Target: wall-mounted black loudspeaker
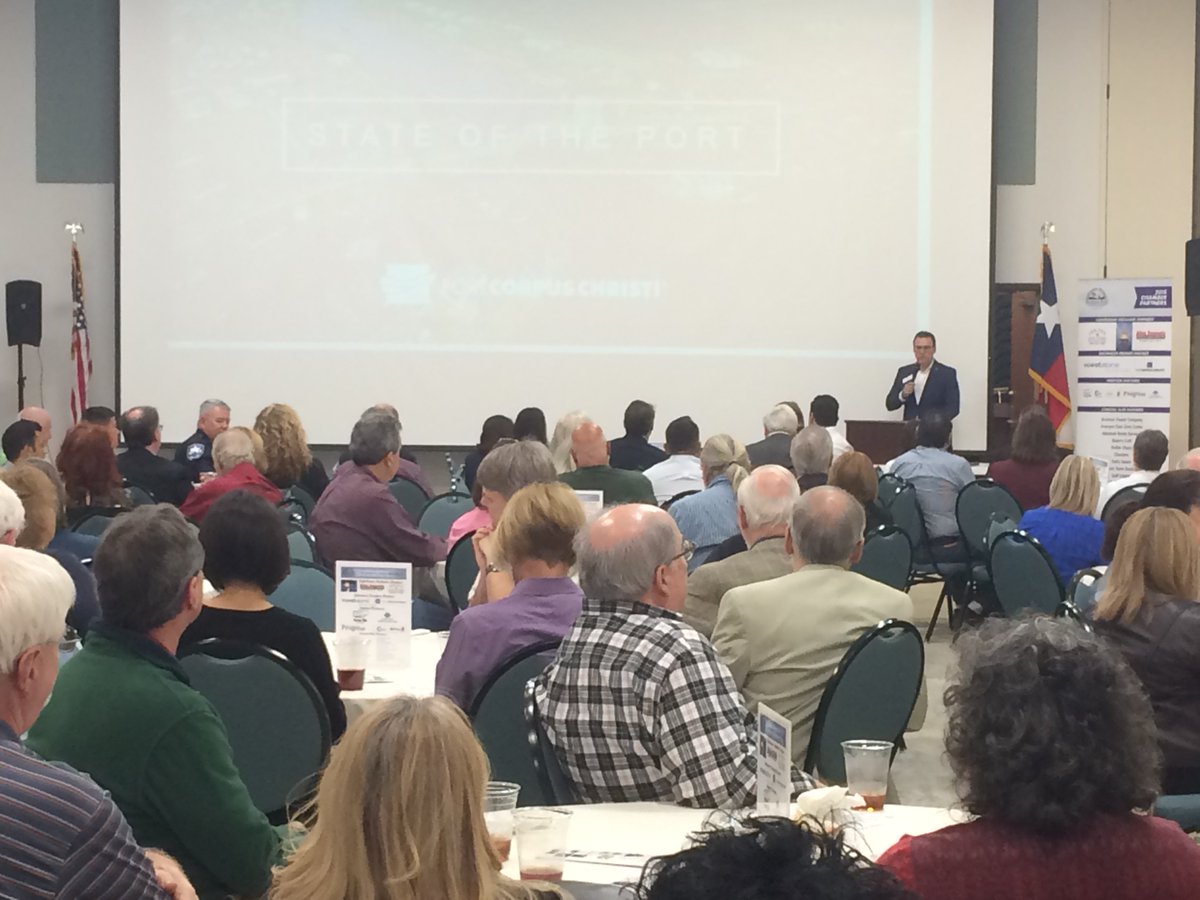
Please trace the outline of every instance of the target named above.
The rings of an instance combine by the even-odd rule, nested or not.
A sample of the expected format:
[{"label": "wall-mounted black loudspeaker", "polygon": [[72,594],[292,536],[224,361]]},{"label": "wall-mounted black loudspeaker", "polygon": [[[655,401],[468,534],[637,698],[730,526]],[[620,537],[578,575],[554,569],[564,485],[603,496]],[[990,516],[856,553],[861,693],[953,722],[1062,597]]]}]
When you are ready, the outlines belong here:
[{"label": "wall-mounted black loudspeaker", "polygon": [[1200,239],[1193,239],[1186,242],[1185,295],[1185,303],[1188,316],[1200,316]]},{"label": "wall-mounted black loudspeaker", "polygon": [[17,280],[6,283],[6,312],[7,338],[9,346],[23,345],[40,346],[42,331],[42,285],[38,282],[27,280]]}]

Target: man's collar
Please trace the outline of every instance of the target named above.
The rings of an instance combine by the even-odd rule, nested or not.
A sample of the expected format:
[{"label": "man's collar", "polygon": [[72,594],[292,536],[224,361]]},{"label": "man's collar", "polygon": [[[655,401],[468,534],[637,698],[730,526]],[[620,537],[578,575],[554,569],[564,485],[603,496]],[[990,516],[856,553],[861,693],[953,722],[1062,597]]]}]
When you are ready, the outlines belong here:
[{"label": "man's collar", "polygon": [[770,535],[758,539],[754,543],[750,545],[748,549],[753,549],[755,548],[773,541],[784,541],[784,535]]},{"label": "man's collar", "polygon": [[636,600],[620,600],[585,598],[583,602],[583,612],[595,614],[614,614],[631,615],[631,614],[678,619],[678,614],[671,611]]},{"label": "man's collar", "polygon": [[21,743],[19,736],[13,728],[5,720],[0,720],[0,741],[7,741],[19,744]]},{"label": "man's collar", "polygon": [[170,672],[186,684],[191,684],[188,676],[176,657],[170,653],[161,645],[145,634],[113,626],[102,621],[93,622],[84,641],[85,646],[97,639],[113,644],[144,659],[158,667]]}]

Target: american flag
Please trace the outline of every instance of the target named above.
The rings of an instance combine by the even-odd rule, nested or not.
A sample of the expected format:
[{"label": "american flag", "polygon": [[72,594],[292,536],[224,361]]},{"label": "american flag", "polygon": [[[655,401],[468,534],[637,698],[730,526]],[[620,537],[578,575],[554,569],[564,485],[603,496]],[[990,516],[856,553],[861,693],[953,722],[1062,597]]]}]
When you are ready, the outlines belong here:
[{"label": "american flag", "polygon": [[71,358],[74,364],[74,378],[71,391],[70,406],[73,424],[77,424],[88,404],[87,395],[88,382],[92,373],[92,361],[90,353],[90,340],[88,332],[84,304],[84,291],[81,262],[77,246],[72,242],[71,256],[72,270],[72,298],[73,304],[71,350]]}]

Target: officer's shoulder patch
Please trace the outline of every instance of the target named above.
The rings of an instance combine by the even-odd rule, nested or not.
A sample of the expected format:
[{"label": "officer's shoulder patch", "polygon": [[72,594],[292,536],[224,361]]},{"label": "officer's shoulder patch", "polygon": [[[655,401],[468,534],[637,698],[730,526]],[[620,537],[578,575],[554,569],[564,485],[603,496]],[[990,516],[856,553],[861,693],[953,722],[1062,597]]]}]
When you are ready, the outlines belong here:
[{"label": "officer's shoulder patch", "polygon": [[205,444],[198,442],[188,445],[185,452],[187,460],[191,462],[197,461],[203,457],[205,453]]}]

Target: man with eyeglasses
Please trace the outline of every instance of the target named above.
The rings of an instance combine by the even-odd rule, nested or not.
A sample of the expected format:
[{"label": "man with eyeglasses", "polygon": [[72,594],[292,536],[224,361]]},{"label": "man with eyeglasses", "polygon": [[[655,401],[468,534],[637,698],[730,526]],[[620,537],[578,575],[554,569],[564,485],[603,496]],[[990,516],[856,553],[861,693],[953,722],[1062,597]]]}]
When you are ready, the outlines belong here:
[{"label": "man with eyeglasses", "polygon": [[[631,504],[610,509],[587,526],[576,541],[579,575],[585,598],[581,612],[553,662],[536,683],[537,705],[549,738],[582,800],[589,802],[667,801],[694,807],[743,807],[754,803],[756,766],[754,720],[745,706],[729,672],[708,641],[678,616],[686,597],[687,562],[693,550],[668,514],[654,506]],[[811,777],[792,769],[793,788],[799,791],[815,786]]]},{"label": "man with eyeglasses", "polygon": [[269,886],[271,867],[280,861],[281,829],[273,828],[253,803],[235,765],[225,729],[212,705],[192,687],[176,656],[180,636],[201,611],[203,548],[179,510],[164,504],[141,507],[118,518],[106,533],[93,558],[102,620],[92,625],[85,645],[58,677],[52,697],[29,734],[28,747],[46,759],[63,762],[87,774],[111,794],[141,845],[159,848],[177,859],[202,898],[231,894],[257,896]]}]

